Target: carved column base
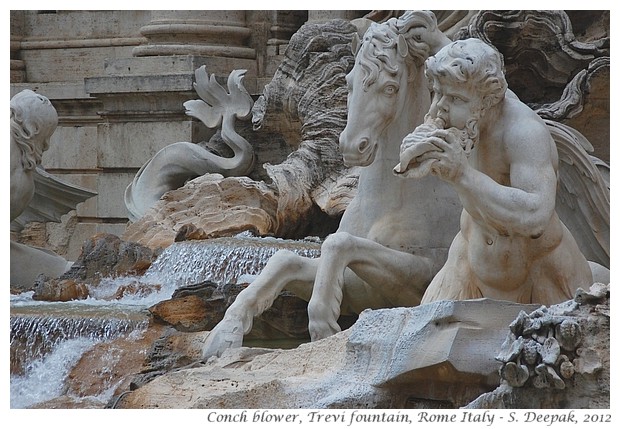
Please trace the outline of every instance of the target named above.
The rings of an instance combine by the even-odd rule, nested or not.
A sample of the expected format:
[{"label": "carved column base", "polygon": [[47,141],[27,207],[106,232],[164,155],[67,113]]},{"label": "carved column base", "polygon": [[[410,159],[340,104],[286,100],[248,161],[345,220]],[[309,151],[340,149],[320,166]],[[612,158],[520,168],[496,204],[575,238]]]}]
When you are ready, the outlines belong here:
[{"label": "carved column base", "polygon": [[187,55],[218,56],[251,59],[256,58],[255,49],[249,47],[248,42],[252,33],[246,24],[245,11],[154,11],[151,22],[141,28],[140,32],[147,40],[147,44],[136,47],[133,51],[133,56],[137,57],[150,56]]},{"label": "carved column base", "polygon": [[[243,47],[243,43],[250,35],[250,30],[245,27],[187,24],[177,23],[173,24],[149,24],[141,29],[141,33],[149,40],[149,44],[135,47],[132,54],[137,57],[146,56],[179,55],[219,56],[251,59],[255,57],[255,50],[248,47]],[[222,41],[226,41],[227,45],[221,45]],[[198,43],[190,43],[193,41]]]}]

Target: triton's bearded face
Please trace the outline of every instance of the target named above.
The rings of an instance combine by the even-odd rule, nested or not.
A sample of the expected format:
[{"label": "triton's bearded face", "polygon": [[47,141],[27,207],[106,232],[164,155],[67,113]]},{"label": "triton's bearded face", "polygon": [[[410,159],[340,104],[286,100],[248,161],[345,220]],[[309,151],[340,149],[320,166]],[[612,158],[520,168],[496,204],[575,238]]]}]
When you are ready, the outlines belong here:
[{"label": "triton's bearded face", "polygon": [[483,112],[482,105],[482,101],[478,95],[464,87],[444,82],[436,82],[433,86],[433,98],[430,110],[427,116],[426,120],[433,119],[442,124],[444,129],[452,130],[459,139],[464,150],[469,154],[479,138],[479,129],[478,124]]}]

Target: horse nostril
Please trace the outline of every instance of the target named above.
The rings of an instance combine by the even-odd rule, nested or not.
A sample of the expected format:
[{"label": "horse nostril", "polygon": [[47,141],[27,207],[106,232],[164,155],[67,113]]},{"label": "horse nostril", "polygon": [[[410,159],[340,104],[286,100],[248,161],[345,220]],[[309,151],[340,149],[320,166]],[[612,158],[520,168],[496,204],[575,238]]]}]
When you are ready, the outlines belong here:
[{"label": "horse nostril", "polygon": [[368,148],[369,144],[369,140],[365,138],[361,140],[358,146],[358,150],[361,154],[362,153]]}]

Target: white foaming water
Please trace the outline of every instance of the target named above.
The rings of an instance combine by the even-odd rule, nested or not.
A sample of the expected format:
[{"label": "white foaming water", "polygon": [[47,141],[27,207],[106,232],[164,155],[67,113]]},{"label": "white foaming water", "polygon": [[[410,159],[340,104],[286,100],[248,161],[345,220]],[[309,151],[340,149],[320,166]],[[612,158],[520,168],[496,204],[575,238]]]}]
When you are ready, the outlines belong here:
[{"label": "white foaming water", "polygon": [[27,408],[42,402],[62,396],[65,380],[70,371],[84,353],[95,345],[97,341],[87,338],[76,338],[60,342],[51,352],[41,359],[37,359],[29,364],[24,375],[11,375],[10,382],[11,395],[10,400],[10,408]]},{"label": "white foaming water", "polygon": [[[164,275],[158,273],[142,276],[143,277],[131,276],[126,276],[114,278],[103,278],[96,287],[89,288],[90,297],[82,302],[86,304],[98,305],[114,303],[121,305],[133,306],[147,308],[157,303],[171,298],[173,293],[178,286],[176,282],[172,281]],[[120,290],[125,290],[125,292],[118,296]]]},{"label": "white foaming water", "polygon": [[[141,335],[148,325],[148,316],[145,311],[134,307],[118,305],[96,305],[80,302],[33,304],[29,305],[25,296],[12,299],[17,305],[12,306],[10,324],[11,362],[11,408],[27,408],[65,394],[64,387],[66,378],[81,356],[96,344],[112,340],[124,336]],[[110,398],[114,391],[111,386],[98,395],[98,401],[105,402]],[[114,366],[113,356],[101,356],[101,366]],[[113,383],[111,380],[102,380],[102,384]]]},{"label": "white foaming water", "polygon": [[[176,243],[166,249],[143,276],[130,276],[102,279],[96,287],[89,287],[90,298],[83,300],[58,303],[32,300],[32,292],[11,296],[11,368],[20,368],[19,375],[11,375],[11,408],[27,408],[65,394],[65,379],[83,354],[96,344],[123,336],[141,334],[148,325],[147,308],[171,297],[177,288],[210,280],[218,284],[242,283],[249,282],[260,273],[271,256],[280,249],[287,249],[305,257],[319,257],[321,245],[314,241],[302,241],[236,236],[238,237]],[[113,395],[115,388],[111,379],[95,399],[105,404]],[[113,366],[114,362],[106,362],[103,357],[101,364]]]},{"label": "white foaming water", "polygon": [[151,266],[143,278],[152,283],[151,276],[158,276],[157,281],[162,281],[169,285],[182,286],[210,280],[218,284],[238,283],[241,276],[254,276],[260,273],[270,258],[280,249],[287,249],[305,257],[314,258],[320,256],[320,244],[314,241],[297,241],[272,238],[265,238],[236,236],[231,238],[221,238],[202,241],[190,241],[175,243],[168,247]]},{"label": "white foaming water", "polygon": [[[169,299],[177,288],[206,281],[211,281],[217,284],[246,283],[254,279],[262,270],[270,258],[280,249],[287,249],[305,257],[314,258],[320,256],[320,244],[313,241],[299,241],[241,236],[175,243],[166,248],[143,276],[128,276],[102,279],[98,285],[89,289],[90,298],[83,302],[97,305],[104,301],[113,301],[120,304],[142,306],[146,308],[164,300]],[[122,289],[122,297],[117,296]]]}]

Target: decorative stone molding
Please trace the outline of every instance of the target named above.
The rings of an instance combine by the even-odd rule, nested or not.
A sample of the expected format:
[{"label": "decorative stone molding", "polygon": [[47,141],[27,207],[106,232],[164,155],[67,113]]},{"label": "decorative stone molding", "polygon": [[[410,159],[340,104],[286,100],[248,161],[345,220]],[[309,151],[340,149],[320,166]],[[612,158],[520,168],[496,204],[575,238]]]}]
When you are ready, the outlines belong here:
[{"label": "decorative stone molding", "polygon": [[308,18],[308,13],[305,11],[297,11],[270,11],[270,19],[271,23],[269,39],[267,42],[268,46],[287,44],[291,37]]},{"label": "decorative stone molding", "polygon": [[26,79],[26,69],[25,62],[19,58],[19,52],[21,48],[21,42],[22,38],[24,21],[23,12],[19,11],[12,11],[10,18],[10,80],[11,84],[24,82]]},{"label": "decorative stone molding", "polygon": [[308,10],[308,22],[318,23],[328,21],[334,19],[340,19],[351,20],[362,17],[367,11],[336,10],[335,10]]},{"label": "decorative stone molding", "polygon": [[133,53],[134,57],[172,55],[206,55],[245,58],[255,58],[255,50],[246,45],[252,31],[246,26],[245,11],[153,11],[151,22],[141,28],[140,32],[147,40],[147,44],[134,48]]}]

